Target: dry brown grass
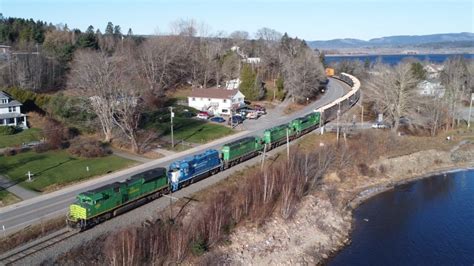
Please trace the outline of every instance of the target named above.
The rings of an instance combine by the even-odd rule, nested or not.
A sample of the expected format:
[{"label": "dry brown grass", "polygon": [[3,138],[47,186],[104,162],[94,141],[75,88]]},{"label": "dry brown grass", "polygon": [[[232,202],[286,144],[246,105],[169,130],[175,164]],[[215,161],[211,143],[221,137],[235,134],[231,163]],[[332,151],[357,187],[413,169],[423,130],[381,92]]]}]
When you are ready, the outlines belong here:
[{"label": "dry brown grass", "polygon": [[66,217],[63,216],[45,221],[43,221],[39,224],[33,225],[26,228],[22,230],[5,237],[0,238],[0,253],[2,253],[29,242],[41,237],[45,236],[66,226]]}]

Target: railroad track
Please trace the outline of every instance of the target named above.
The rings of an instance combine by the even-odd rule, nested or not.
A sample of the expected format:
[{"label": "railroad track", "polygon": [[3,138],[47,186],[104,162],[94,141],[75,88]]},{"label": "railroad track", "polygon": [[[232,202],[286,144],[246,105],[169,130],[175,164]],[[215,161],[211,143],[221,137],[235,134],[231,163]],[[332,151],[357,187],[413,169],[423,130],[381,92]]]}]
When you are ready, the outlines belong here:
[{"label": "railroad track", "polygon": [[16,262],[20,260],[36,253],[47,248],[67,239],[79,233],[78,231],[75,231],[68,228],[64,228],[49,235],[32,242],[19,247],[0,255],[0,265],[11,265]]}]

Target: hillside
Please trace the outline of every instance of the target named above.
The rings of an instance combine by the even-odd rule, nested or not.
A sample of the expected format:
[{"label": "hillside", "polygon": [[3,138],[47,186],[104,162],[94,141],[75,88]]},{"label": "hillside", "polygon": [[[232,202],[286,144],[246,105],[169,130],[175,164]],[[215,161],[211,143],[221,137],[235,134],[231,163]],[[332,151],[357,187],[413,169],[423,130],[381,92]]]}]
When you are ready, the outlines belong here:
[{"label": "hillside", "polygon": [[474,47],[474,33],[466,32],[460,33],[448,33],[442,34],[420,35],[407,35],[391,36],[371,39],[367,41],[356,39],[336,39],[324,41],[307,41],[308,45],[313,48],[324,49],[350,48],[385,47],[418,47],[416,46],[431,47]]}]

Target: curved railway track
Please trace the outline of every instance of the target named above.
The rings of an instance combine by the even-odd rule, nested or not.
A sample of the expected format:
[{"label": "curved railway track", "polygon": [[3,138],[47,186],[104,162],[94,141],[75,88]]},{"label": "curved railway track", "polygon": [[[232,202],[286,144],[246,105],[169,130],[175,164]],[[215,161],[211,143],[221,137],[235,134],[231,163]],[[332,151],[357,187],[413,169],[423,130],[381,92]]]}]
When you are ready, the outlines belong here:
[{"label": "curved railway track", "polygon": [[27,244],[24,245],[0,255],[0,265],[11,265],[16,262],[26,257],[34,254],[49,247],[54,245],[79,233],[79,231],[72,230],[68,228],[64,228],[51,234]]}]

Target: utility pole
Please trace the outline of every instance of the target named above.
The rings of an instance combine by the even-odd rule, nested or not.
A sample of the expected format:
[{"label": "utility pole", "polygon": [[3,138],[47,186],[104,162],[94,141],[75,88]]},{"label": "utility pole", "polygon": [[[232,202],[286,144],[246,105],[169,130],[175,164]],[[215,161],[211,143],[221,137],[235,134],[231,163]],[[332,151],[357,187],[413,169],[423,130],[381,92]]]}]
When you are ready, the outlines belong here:
[{"label": "utility pole", "polygon": [[171,123],[171,143],[173,149],[174,147],[174,139],[173,124],[173,120],[174,116],[173,107],[170,107],[170,111]]},{"label": "utility pole", "polygon": [[468,120],[468,124],[467,128],[470,128],[470,124],[472,111],[472,107],[474,99],[474,92],[473,94],[472,92],[471,97],[469,112]]},{"label": "utility pole", "polygon": [[338,109],[337,114],[337,143],[339,143],[339,121],[340,113],[340,109]]},{"label": "utility pole", "polygon": [[287,127],[286,131],[287,145],[287,156],[289,162],[289,130]]},{"label": "utility pole", "polygon": [[320,114],[320,121],[319,125],[320,124],[321,135],[323,135],[324,131],[324,124],[323,119],[324,111],[322,110]]},{"label": "utility pole", "polygon": [[263,171],[264,165],[264,164],[266,153],[266,149],[267,145],[265,142],[264,147],[264,148],[262,156],[261,168]]}]

